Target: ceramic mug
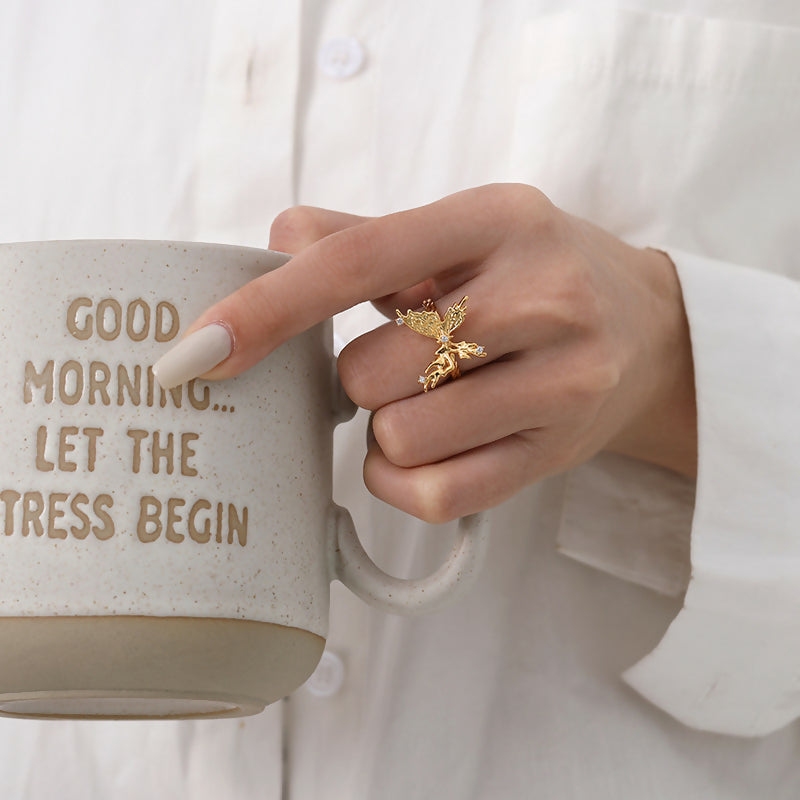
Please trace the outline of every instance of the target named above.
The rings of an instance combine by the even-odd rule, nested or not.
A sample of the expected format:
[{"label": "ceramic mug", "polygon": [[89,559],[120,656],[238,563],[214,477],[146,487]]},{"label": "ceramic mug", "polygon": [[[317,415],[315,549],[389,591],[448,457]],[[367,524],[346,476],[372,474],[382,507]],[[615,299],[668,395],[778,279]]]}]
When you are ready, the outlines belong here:
[{"label": "ceramic mug", "polygon": [[486,551],[487,535],[481,516],[463,519],[448,563],[426,580],[406,581],[388,576],[373,564],[360,545],[348,512],[332,503],[332,427],[354,411],[336,379],[329,321],[293,338],[244,375],[222,382],[191,381],[167,392],[159,387],[151,367],[204,308],[257,276],[284,263],[288,256],[264,250],[197,243],[96,240],[0,244],[2,413],[0,421],[0,713],[7,716],[45,718],[206,718],[254,714],[302,684],[320,661],[327,633],[330,582],[337,578],[366,601],[392,613],[417,613],[438,607],[466,585]]}]

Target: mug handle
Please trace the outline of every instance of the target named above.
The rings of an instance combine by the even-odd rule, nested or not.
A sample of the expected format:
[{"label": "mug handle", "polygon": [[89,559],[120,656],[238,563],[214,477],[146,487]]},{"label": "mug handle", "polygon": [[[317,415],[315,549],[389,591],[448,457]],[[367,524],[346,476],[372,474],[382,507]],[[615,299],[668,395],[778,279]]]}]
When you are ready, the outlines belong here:
[{"label": "mug handle", "polygon": [[436,572],[422,579],[399,579],[384,572],[368,556],[359,539],[349,512],[342,507],[334,506],[331,516],[331,539],[334,543],[331,567],[331,574],[367,603],[386,612],[408,616],[413,616],[440,609],[456,599],[475,579],[487,552],[489,540],[488,513],[482,512],[459,519],[456,542],[447,560]]},{"label": "mug handle", "polygon": [[[399,579],[381,570],[366,553],[358,537],[351,515],[346,509],[334,504],[331,512],[329,538],[332,544],[330,558],[330,574],[367,603],[385,612],[408,616],[418,615],[442,608],[457,598],[474,581],[485,558],[489,542],[488,512],[482,512],[459,519],[456,542],[444,564],[432,574],[422,579]],[[339,381],[334,360],[333,369],[334,419],[336,423],[350,419],[357,408],[344,391]]]}]

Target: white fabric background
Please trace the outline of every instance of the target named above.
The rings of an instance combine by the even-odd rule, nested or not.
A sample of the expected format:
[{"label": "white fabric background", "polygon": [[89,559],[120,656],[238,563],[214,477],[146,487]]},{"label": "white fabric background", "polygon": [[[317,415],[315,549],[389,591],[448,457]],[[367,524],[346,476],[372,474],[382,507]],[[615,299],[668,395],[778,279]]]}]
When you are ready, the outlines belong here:
[{"label": "white fabric background", "polygon": [[[266,246],[270,220],[289,204],[306,203],[373,215],[419,204],[471,185],[514,178],[539,186],[558,204],[635,243],[660,245],[674,254],[685,292],[696,358],[700,425],[700,476],[697,487],[663,470],[608,456],[521,494],[493,513],[494,543],[477,589],[459,605],[424,620],[385,618],[333,585],[330,647],[346,664],[345,685],[330,699],[302,690],[254,719],[195,723],[76,723],[0,721],[0,795],[5,798],[279,798],[283,786],[292,799],[468,798],[796,798],[800,789],[795,718],[800,710],[798,607],[796,398],[800,388],[793,364],[800,317],[796,284],[778,276],[797,277],[800,104],[800,7],[792,1],[719,0],[600,3],[496,0],[428,3],[370,0],[121,2],[4,0],[0,13],[0,240],[97,237],[180,238]],[[447,547],[448,530],[430,530],[368,498],[360,483],[364,414],[337,434],[337,500],[349,506],[377,561],[401,575],[425,572]],[[318,49],[337,36],[355,36],[366,56],[361,70],[343,81],[319,69]],[[363,306],[337,320],[343,340],[377,323],[378,316]]]}]

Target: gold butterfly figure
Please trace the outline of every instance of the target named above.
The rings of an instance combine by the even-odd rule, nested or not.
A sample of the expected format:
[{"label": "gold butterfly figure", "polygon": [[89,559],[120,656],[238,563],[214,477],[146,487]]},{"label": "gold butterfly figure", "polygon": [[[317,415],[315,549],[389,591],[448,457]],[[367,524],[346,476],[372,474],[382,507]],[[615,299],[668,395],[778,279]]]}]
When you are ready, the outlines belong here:
[{"label": "gold butterfly figure", "polygon": [[464,296],[460,302],[448,308],[443,318],[439,314],[432,300],[428,299],[423,302],[423,311],[407,311],[404,316],[398,308],[396,323],[399,327],[404,324],[416,332],[436,340],[441,345],[436,351],[436,357],[427,367],[424,374],[419,376],[418,382],[422,385],[425,392],[437,386],[440,381],[449,377],[455,379],[461,375],[457,357],[467,359],[474,357],[484,358],[487,354],[483,346],[463,341],[453,342],[450,335],[463,323],[466,316],[466,304],[469,296]]}]

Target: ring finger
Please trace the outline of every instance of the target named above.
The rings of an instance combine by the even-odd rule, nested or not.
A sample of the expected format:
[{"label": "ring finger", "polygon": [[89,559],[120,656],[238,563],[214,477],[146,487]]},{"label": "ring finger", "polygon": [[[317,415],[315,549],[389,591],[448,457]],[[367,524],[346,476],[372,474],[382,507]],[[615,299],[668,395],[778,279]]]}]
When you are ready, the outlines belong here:
[{"label": "ring finger", "polygon": [[546,353],[523,357],[517,357],[487,365],[424,395],[417,395],[387,404],[376,411],[372,423],[374,436],[388,460],[397,466],[412,467],[438,462],[469,450],[498,441],[513,434],[541,429],[572,414],[568,395],[558,389],[557,377],[547,368],[551,360]]}]

